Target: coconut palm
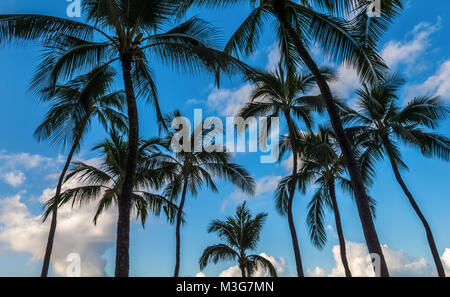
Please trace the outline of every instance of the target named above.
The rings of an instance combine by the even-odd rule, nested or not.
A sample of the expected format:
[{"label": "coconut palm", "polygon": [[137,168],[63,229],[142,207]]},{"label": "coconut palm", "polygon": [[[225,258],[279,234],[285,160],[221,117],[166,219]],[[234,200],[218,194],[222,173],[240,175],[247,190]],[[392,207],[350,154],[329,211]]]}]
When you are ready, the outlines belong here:
[{"label": "coconut palm", "polygon": [[[293,153],[293,174],[297,173],[298,157],[298,153],[295,148],[296,139],[298,138],[298,129],[295,119],[301,119],[310,131],[314,122],[312,112],[317,111],[322,112],[325,108],[322,97],[308,95],[315,85],[315,81],[313,75],[307,71],[293,73],[288,69],[286,75],[281,62],[277,71],[270,73],[258,73],[251,79],[255,86],[250,97],[250,102],[243,107],[239,112],[239,116],[245,118],[260,116],[267,116],[269,120],[275,117],[283,117],[287,125],[289,137],[292,141],[290,147]],[[287,215],[296,263],[298,276],[303,276],[303,270],[301,258],[292,210],[293,200],[296,186],[294,182],[289,185],[287,201],[288,206],[286,212],[280,212],[284,215]],[[331,70],[323,69],[321,74],[328,78],[332,78],[333,75]]]},{"label": "coconut palm", "polygon": [[[380,57],[375,51],[382,34],[388,27],[393,18],[399,13],[403,6],[403,0],[383,0],[381,16],[377,18],[371,18],[367,12],[371,6],[371,1],[363,0],[339,0],[335,1],[313,0],[303,0],[298,3],[288,0],[186,0],[185,8],[193,4],[211,7],[221,7],[250,3],[253,8],[250,14],[232,36],[226,46],[225,51],[231,53],[249,55],[255,51],[266,20],[270,17],[277,19],[275,23],[278,43],[285,63],[291,68],[301,60],[313,75],[324,99],[330,120],[345,159],[354,188],[358,211],[369,251],[380,256],[381,268],[381,276],[389,276],[386,263],[370,212],[365,189],[360,170],[343,128],[338,109],[334,101],[330,88],[317,65],[308,50],[308,46],[319,45],[324,54],[338,62],[344,62],[355,67],[362,80],[373,83],[379,79],[386,67]],[[347,21],[341,17],[348,18],[352,16],[352,21]]]},{"label": "coconut palm", "polygon": [[[92,72],[81,76],[63,85],[58,85],[54,88],[41,90],[40,94],[43,101],[51,105],[43,123],[37,128],[34,134],[35,138],[39,141],[49,139],[53,144],[69,150],[63,170],[61,171],[56,190],[55,199],[58,200],[61,192],[63,182],[68,169],[73,157],[80,148],[82,140],[89,130],[95,118],[107,129],[110,124],[126,130],[126,117],[120,112],[125,102],[125,95],[123,91],[112,92],[111,87],[115,73],[112,68],[108,68],[101,71],[96,67]],[[51,208],[52,214],[50,229],[44,259],[42,271],[42,276],[46,276],[48,273],[54,238],[57,226],[57,207]]]},{"label": "coconut palm", "polygon": [[246,66],[215,48],[218,40],[217,31],[212,28],[210,24],[196,17],[191,18],[169,30],[165,29],[176,21],[182,0],[82,0],[87,23],[51,16],[30,14],[24,15],[0,15],[0,42],[40,40],[45,44],[46,51],[43,60],[33,80],[33,86],[44,84],[54,86],[57,80],[70,77],[79,71],[100,65],[105,68],[112,63],[118,62],[121,69],[126,96],[129,126],[129,155],[123,191],[118,204],[119,209],[117,250],[116,259],[116,276],[123,277],[129,274],[129,229],[127,228],[130,217],[132,192],[135,179],[139,133],[137,97],[145,98],[154,105],[158,120],[162,119],[157,97],[157,91],[153,73],[149,64],[150,58],[189,72],[195,72],[205,69],[215,73],[217,83],[220,71],[231,75],[238,70],[249,70]]},{"label": "coconut palm", "polygon": [[[334,134],[329,128],[321,126],[318,132],[306,135],[300,140],[302,148],[301,167],[298,174],[299,184],[305,185],[312,181],[316,185],[316,189],[308,206],[307,224],[309,229],[311,241],[317,247],[322,249],[327,240],[326,232],[324,226],[324,207],[326,206],[332,209],[335,219],[336,228],[340,249],[340,254],[346,277],[352,276],[348,262],[346,252],[346,247],[341,218],[336,196],[336,184],[340,185],[343,190],[347,191],[351,195],[353,194],[351,181],[346,178],[345,173],[346,170],[343,156],[339,154],[339,149]],[[374,213],[375,203],[373,199],[369,198],[369,205]],[[364,175],[367,184],[371,180],[370,172]]]},{"label": "coconut palm", "polygon": [[[78,186],[64,190],[58,202],[54,197],[47,202],[48,208],[46,215],[56,206],[60,207],[68,203],[81,206],[98,200],[98,206],[93,221],[95,225],[102,213],[113,207],[117,207],[122,193],[122,188],[125,178],[128,154],[128,142],[113,129],[108,138],[92,149],[101,153],[101,162],[97,166],[81,162],[73,162],[71,169],[64,182],[75,181]],[[132,209],[144,227],[149,213],[158,216],[163,209],[169,221],[173,222],[174,217],[177,213],[177,206],[161,195],[148,192],[152,189],[156,190],[160,188],[167,177],[165,168],[158,166],[156,158],[161,152],[163,141],[158,138],[152,138],[147,140],[139,139],[136,177],[131,203]]]},{"label": "coconut palm", "polygon": [[267,217],[267,213],[260,213],[253,217],[245,202],[238,206],[234,217],[228,216],[225,221],[215,220],[211,222],[208,229],[208,233],[216,232],[224,243],[213,245],[206,248],[199,261],[201,271],[207,266],[210,261],[216,264],[220,261],[229,260],[237,260],[243,277],[251,277],[259,266],[266,270],[273,278],[277,276],[276,270],[272,263],[264,257],[256,254],[248,255],[247,252],[256,249],[259,240],[262,227]]},{"label": "coconut palm", "polygon": [[440,121],[446,119],[449,114],[449,108],[440,101],[438,97],[415,97],[404,106],[398,104],[397,92],[403,86],[404,82],[397,74],[388,77],[381,83],[370,88],[365,85],[358,92],[358,100],[357,110],[347,109],[345,117],[349,123],[356,123],[360,125],[348,129],[363,142],[367,149],[366,154],[371,156],[372,160],[380,160],[384,155],[388,157],[390,163],[397,181],[400,185],[408,200],[424,226],[431,251],[439,276],[443,277],[445,274],[430,226],[409,189],[406,185],[400,173],[400,168],[407,168],[402,160],[400,148],[400,143],[417,148],[427,157],[436,157],[448,161],[450,157],[450,139],[433,131],[438,125]]},{"label": "coconut palm", "polygon": [[183,126],[183,130],[179,131],[175,130],[170,130],[167,137],[167,143],[172,145],[173,153],[161,156],[160,161],[166,169],[170,176],[170,180],[165,187],[164,194],[170,200],[179,200],[178,208],[179,212],[176,218],[176,263],[174,273],[174,277],[178,277],[180,269],[181,230],[182,218],[181,213],[183,211],[188,193],[193,197],[197,196],[204,184],[215,193],[219,191],[214,181],[214,178],[227,180],[243,191],[251,195],[254,194],[255,183],[253,178],[244,168],[237,164],[231,162],[232,156],[225,152],[223,147],[215,143],[214,138],[218,132],[211,129],[203,129],[208,123],[206,122],[196,127],[196,131],[191,133],[189,124],[179,111],[175,111],[172,115],[167,116],[166,122],[172,122],[173,129],[179,129],[173,124],[177,122]]}]

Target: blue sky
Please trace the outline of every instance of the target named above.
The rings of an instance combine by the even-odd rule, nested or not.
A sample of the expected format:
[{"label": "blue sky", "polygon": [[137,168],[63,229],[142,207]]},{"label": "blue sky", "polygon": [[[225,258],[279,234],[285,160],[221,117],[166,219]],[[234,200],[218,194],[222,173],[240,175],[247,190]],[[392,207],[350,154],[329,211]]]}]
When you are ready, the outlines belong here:
[{"label": "blue sky", "polygon": [[[0,91],[0,264],[0,276],[34,276],[39,274],[47,229],[39,220],[43,200],[56,185],[55,177],[64,159],[63,152],[33,139],[33,132],[42,119],[46,109],[27,88],[39,59],[39,46],[31,45],[24,48],[0,47]],[[236,154],[234,161],[244,166],[253,174],[258,184],[256,197],[245,197],[228,184],[220,182],[220,195],[203,190],[196,199],[189,198],[186,208],[187,222],[182,231],[182,252],[181,275],[194,276],[199,272],[198,258],[205,247],[218,241],[216,235],[205,233],[210,221],[231,214],[241,199],[247,199],[253,212],[269,212],[257,252],[273,257],[281,275],[290,276],[296,273],[287,222],[275,212],[272,197],[278,178],[289,174],[285,164],[259,164],[259,154]],[[430,2],[410,0],[405,10],[385,35],[379,49],[391,67],[409,81],[402,91],[402,102],[414,96],[437,94],[450,103],[450,45],[448,41],[450,22],[450,2],[442,0]],[[378,176],[370,193],[378,201],[376,225],[380,240],[384,244],[390,268],[396,275],[433,275],[433,267],[423,228],[395,181],[388,164],[382,161],[377,168]],[[81,254],[85,271],[93,275],[113,275],[115,218],[113,210],[101,218],[96,228],[91,223],[93,206],[80,210],[63,210],[55,246],[55,265],[52,269],[52,275],[64,275],[67,255],[73,252]],[[213,78],[205,74],[193,76],[177,72],[155,61],[154,68],[163,111],[168,112],[178,108],[191,118],[195,108],[202,108],[205,116],[225,116],[245,101],[250,88],[237,77],[223,83],[221,90],[214,89]],[[403,157],[410,170],[403,175],[433,229],[439,252],[450,268],[450,235],[448,231],[450,203],[449,164],[442,161],[425,159],[416,151],[402,146]],[[162,220],[150,217],[144,231],[139,224],[132,224],[130,258],[130,274],[134,276],[169,276],[173,273],[175,246],[175,229]],[[335,275],[340,273],[333,251],[338,243],[334,231],[334,219],[331,213],[327,213],[328,243],[321,252],[313,247],[309,241],[305,226],[306,206],[311,196],[311,190],[305,195],[297,194],[294,209],[304,267],[310,275]],[[349,244],[349,258],[355,270],[360,268],[357,263],[365,251],[363,236],[355,205],[349,197],[339,193],[338,198],[345,236]],[[64,17],[68,3],[63,0],[3,0],[0,4],[0,13],[39,13]],[[244,7],[222,11],[194,11],[200,16],[207,19],[222,30],[226,40],[250,10]],[[256,54],[246,60],[249,64],[263,68],[270,68],[278,61],[272,31],[269,22]],[[335,65],[341,77],[332,87],[351,102],[358,82],[353,71],[343,66]],[[151,107],[143,103],[139,106],[141,133],[148,138],[156,134],[154,113]],[[105,136],[100,127],[93,127],[78,158],[95,162],[96,154],[89,149]],[[203,273],[208,276],[233,275],[235,262],[208,266]],[[441,125],[439,132],[450,135],[449,120]],[[325,64],[319,52],[315,52],[316,58]],[[117,83],[117,90],[123,86]]]}]

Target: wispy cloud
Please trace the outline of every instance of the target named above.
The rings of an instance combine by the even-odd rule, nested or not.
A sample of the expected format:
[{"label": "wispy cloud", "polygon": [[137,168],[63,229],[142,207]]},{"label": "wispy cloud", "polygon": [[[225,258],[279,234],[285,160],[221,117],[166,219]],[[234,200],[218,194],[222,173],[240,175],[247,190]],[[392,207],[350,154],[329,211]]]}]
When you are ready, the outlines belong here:
[{"label": "wispy cloud", "polygon": [[382,56],[390,68],[393,69],[402,64],[408,66],[412,66],[417,60],[431,45],[430,36],[441,28],[441,19],[439,16],[435,24],[424,22],[418,24],[414,28],[408,35],[412,35],[411,39],[404,41],[399,41],[393,40],[387,43],[381,53]]}]

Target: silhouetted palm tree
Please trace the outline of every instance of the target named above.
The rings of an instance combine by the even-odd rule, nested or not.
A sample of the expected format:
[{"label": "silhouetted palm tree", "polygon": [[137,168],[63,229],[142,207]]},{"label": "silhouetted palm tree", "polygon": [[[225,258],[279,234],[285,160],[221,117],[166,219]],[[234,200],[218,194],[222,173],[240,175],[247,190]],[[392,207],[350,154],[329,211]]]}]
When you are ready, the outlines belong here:
[{"label": "silhouetted palm tree", "polygon": [[[311,240],[316,247],[321,248],[325,245],[327,238],[324,226],[324,207],[326,206],[332,209],[335,219],[336,230],[340,247],[340,254],[346,277],[352,276],[348,262],[346,252],[346,246],[341,219],[336,196],[336,184],[340,185],[342,189],[353,195],[352,185],[345,175],[346,168],[343,156],[339,154],[339,148],[333,132],[328,128],[322,126],[317,133],[309,134],[306,135],[300,140],[302,148],[301,161],[302,165],[298,173],[299,184],[305,185],[312,181],[316,186],[316,190],[311,200],[308,205],[309,208],[307,220],[307,224],[309,228]],[[369,204],[374,213],[375,202],[370,197]],[[365,179],[370,181],[370,177]]]},{"label": "silhouetted palm tree", "polygon": [[[95,224],[102,213],[112,207],[118,207],[126,172],[128,153],[128,145],[125,139],[115,131],[111,131],[109,138],[93,148],[101,153],[101,163],[96,166],[80,162],[74,162],[70,171],[67,175],[65,182],[71,180],[76,181],[79,185],[65,190],[61,195],[57,205],[54,197],[47,202],[47,211],[45,215],[49,215],[50,211],[56,206],[60,207],[68,203],[81,206],[98,200],[98,207],[93,220]],[[161,152],[163,141],[157,137],[147,140],[140,139],[138,147],[136,178],[131,201],[132,208],[136,214],[137,219],[140,219],[143,226],[149,213],[159,216],[163,209],[169,221],[173,223],[175,215],[177,215],[177,206],[161,195],[149,192],[150,189],[156,190],[162,187],[167,177],[165,169],[159,166],[156,158]]]},{"label": "silhouetted palm tree", "polygon": [[217,83],[220,71],[230,75],[239,70],[249,70],[246,66],[215,48],[218,40],[218,32],[212,28],[210,24],[196,17],[190,19],[167,31],[163,31],[177,20],[179,9],[183,2],[179,0],[83,0],[82,4],[88,23],[84,23],[68,19],[43,15],[28,14],[24,15],[0,15],[0,30],[1,42],[20,40],[42,40],[46,47],[46,53],[34,79],[34,86],[44,82],[53,87],[57,80],[69,77],[81,70],[98,66],[106,68],[112,63],[120,62],[125,89],[129,124],[129,156],[124,185],[119,203],[118,233],[115,276],[126,277],[129,272],[129,227],[132,192],[135,179],[139,133],[139,124],[136,97],[145,97],[154,105],[158,119],[162,120],[153,73],[149,65],[148,56],[192,73],[204,69],[215,73]]},{"label": "silhouetted palm tree", "polygon": [[402,107],[397,103],[398,99],[397,93],[405,82],[396,75],[389,76],[381,83],[370,88],[365,85],[358,92],[358,100],[357,110],[347,109],[345,117],[349,123],[357,123],[361,125],[349,129],[367,148],[366,154],[374,160],[380,160],[384,155],[388,157],[396,178],[414,210],[424,226],[431,251],[439,276],[444,277],[445,273],[434,239],[431,229],[426,219],[405,183],[400,173],[399,167],[407,168],[401,159],[401,153],[398,142],[420,149],[421,153],[428,157],[437,157],[448,161],[450,157],[450,139],[433,131],[438,125],[440,121],[446,119],[449,114],[449,108],[440,101],[438,97],[416,97]]},{"label": "silhouetted palm tree", "polygon": [[[63,182],[68,169],[74,155],[79,150],[83,138],[86,134],[91,126],[95,117],[106,129],[110,126],[114,126],[122,129],[126,129],[127,118],[120,112],[125,102],[125,95],[123,91],[111,92],[112,85],[115,74],[114,70],[110,68],[105,69],[101,72],[97,67],[91,72],[77,78],[63,85],[58,85],[54,88],[48,88],[41,91],[41,97],[43,101],[50,104],[50,108],[43,123],[39,126],[35,132],[35,136],[38,141],[48,139],[54,144],[66,148],[70,148],[63,170],[62,169],[56,189],[55,199],[58,200],[60,195]],[[42,276],[47,276],[49,268],[54,239],[57,225],[57,207],[51,208],[52,216],[49,234],[44,259],[42,271]]]},{"label": "silhouetted palm tree", "polygon": [[251,277],[259,266],[269,272],[270,276],[275,277],[277,276],[276,270],[272,263],[264,257],[256,254],[248,255],[247,251],[251,251],[256,249],[260,236],[261,230],[268,214],[262,212],[253,217],[245,202],[238,206],[234,217],[228,216],[225,221],[217,220],[212,221],[208,229],[208,233],[216,232],[224,243],[213,245],[206,248],[199,260],[200,268],[202,271],[210,261],[216,264],[220,261],[231,260],[237,260],[243,277]]},{"label": "silhouetted palm tree", "polygon": [[[205,185],[217,194],[219,191],[213,179],[213,178],[226,179],[243,191],[249,194],[254,194],[255,182],[249,173],[241,166],[231,162],[232,157],[231,154],[224,152],[224,148],[214,142],[214,132],[209,129],[203,130],[203,123],[195,128],[198,132],[191,133],[190,129],[180,140],[176,135],[182,131],[175,132],[170,131],[167,140],[168,145],[172,142],[173,153],[160,157],[161,163],[167,170],[171,177],[164,191],[165,196],[172,200],[180,200],[178,208],[179,212],[176,221],[176,263],[174,273],[174,277],[178,277],[180,268],[181,227],[182,219],[181,215],[185,204],[188,192],[192,196],[196,196],[201,189]],[[173,119],[183,120],[179,111],[175,111],[173,114],[167,117],[168,123]],[[185,145],[184,148],[174,149],[174,140]],[[183,125],[190,126],[185,121],[181,121]]]},{"label": "silhouetted palm tree", "polygon": [[[380,17],[374,18],[369,17],[367,11],[371,2],[366,0],[338,0],[334,1],[312,0],[305,0],[298,3],[288,0],[252,0],[248,1],[228,0],[186,0],[185,8],[193,4],[211,7],[222,7],[245,3],[250,3],[254,9],[233,35],[226,46],[225,51],[231,53],[249,55],[255,51],[265,22],[269,17],[273,17],[277,20],[276,25],[277,40],[280,47],[282,57],[290,69],[301,60],[312,73],[324,99],[331,123],[344,156],[353,183],[358,210],[369,252],[380,255],[381,269],[381,276],[388,277],[389,273],[374,224],[371,216],[366,193],[359,167],[343,128],[338,109],[334,101],[330,88],[308,50],[308,46],[317,44],[327,56],[339,62],[345,62],[355,67],[362,80],[373,83],[379,79],[386,68],[376,50],[378,42],[392,20],[403,7],[403,0],[388,0],[382,1],[382,11]],[[336,16],[353,17],[351,22]],[[298,274],[303,274],[299,269]]]},{"label": "silhouetted palm tree", "polygon": [[[286,74],[281,63],[280,63],[277,71],[270,73],[258,73],[251,79],[255,86],[250,97],[250,102],[243,107],[239,112],[239,116],[245,118],[261,116],[268,116],[268,129],[270,130],[271,119],[275,117],[283,117],[287,125],[291,142],[290,148],[293,153],[293,174],[297,173],[298,153],[294,146],[298,137],[298,128],[295,119],[301,119],[310,131],[314,121],[313,111],[317,111],[322,112],[325,108],[322,97],[308,95],[315,85],[315,81],[313,75],[307,71],[295,73],[288,70]],[[282,215],[287,215],[294,252],[298,272],[298,276],[303,276],[303,269],[296,231],[293,217],[292,208],[296,185],[295,181],[289,185],[288,196],[286,197],[288,206],[286,212],[281,211]],[[332,78],[332,71],[323,68],[322,73],[325,77]]]}]

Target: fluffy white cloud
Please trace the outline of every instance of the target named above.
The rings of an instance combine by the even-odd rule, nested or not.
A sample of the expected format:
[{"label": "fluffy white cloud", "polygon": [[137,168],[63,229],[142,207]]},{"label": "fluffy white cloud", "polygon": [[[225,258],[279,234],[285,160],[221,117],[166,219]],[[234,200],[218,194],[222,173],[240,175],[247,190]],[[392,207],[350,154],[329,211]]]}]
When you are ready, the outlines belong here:
[{"label": "fluffy white cloud", "polygon": [[253,88],[250,84],[246,84],[238,88],[232,89],[214,89],[210,94],[207,99],[207,105],[213,110],[218,112],[222,116],[236,116],[239,110],[244,104],[248,102]]},{"label": "fluffy white cloud", "polygon": [[242,275],[241,271],[238,265],[234,265],[236,266],[232,266],[227,269],[223,271],[219,274],[219,277],[241,277]]},{"label": "fluffy white cloud", "polygon": [[434,24],[423,22],[415,26],[413,30],[409,33],[412,34],[412,39],[407,41],[391,41],[386,44],[381,54],[387,64],[392,68],[394,68],[401,64],[412,65],[420,56],[423,53],[428,49],[431,44],[430,41],[430,36],[441,28],[441,19],[439,16],[437,22]]},{"label": "fluffy white cloud", "polygon": [[443,262],[446,272],[447,276],[450,276],[450,248],[446,248],[441,258]]},{"label": "fluffy white cloud", "polygon": [[2,178],[4,179],[4,181],[13,187],[17,187],[23,184],[26,179],[26,178],[25,174],[21,171],[12,171],[14,172],[9,172],[4,174]]},{"label": "fluffy white cloud", "polygon": [[[263,252],[258,255],[261,256],[265,258],[271,262],[275,268],[278,276],[282,276],[287,274],[288,273],[285,260],[282,256],[278,259]],[[219,274],[219,277],[241,277],[242,275],[241,271],[238,265],[235,265],[230,267]],[[255,277],[267,277],[269,276],[268,272],[263,269],[259,264],[258,267],[252,276]]]},{"label": "fluffy white cloud", "polygon": [[[113,243],[115,239],[115,232],[116,216],[113,211],[106,212],[100,219],[96,227],[92,221],[96,208],[96,204],[92,204],[79,209],[73,209],[68,206],[62,207],[59,211],[57,230],[52,257],[53,271],[60,276],[66,276],[66,269],[70,263],[66,261],[69,254],[74,253],[79,254],[81,258],[81,276],[103,276],[106,262],[102,257],[104,253]],[[43,223],[40,215],[33,215],[27,206],[22,201],[22,194],[0,200],[0,243],[7,251],[18,253],[23,252],[31,254],[33,262],[43,259],[44,251],[49,229],[50,219]],[[47,189],[42,193],[41,202],[52,196],[54,189]]]},{"label": "fluffy white cloud", "polygon": [[338,67],[337,72],[337,79],[329,84],[332,92],[342,99],[349,99],[353,92],[354,92],[361,87],[359,76],[354,68],[346,64],[343,64]]},{"label": "fluffy white cloud", "polygon": [[206,275],[202,272],[200,272],[196,274],[196,277],[206,277]]},{"label": "fluffy white cloud", "polygon": [[407,87],[406,93],[408,94],[408,98],[424,95],[438,95],[447,100],[450,100],[450,60],[446,60],[439,68],[439,69],[424,82],[422,84],[414,85]]},{"label": "fluffy white cloud", "polygon": [[325,269],[318,267],[316,267],[313,269],[308,268],[307,271],[306,275],[310,277],[326,277],[327,275],[327,271]]},{"label": "fluffy white cloud", "polygon": [[[423,257],[415,258],[408,255],[403,251],[393,249],[386,245],[383,245],[382,248],[391,276],[398,277],[427,276],[432,276],[436,275],[433,266],[428,263]],[[347,250],[347,257],[352,275],[356,277],[361,277],[374,276],[375,274],[373,270],[366,246],[365,244],[361,243],[347,242],[346,246]],[[330,272],[320,267],[316,267],[313,269],[308,269],[307,272],[308,276],[323,276],[338,277],[345,276],[344,268],[341,261],[339,246],[335,245],[332,249],[332,251],[336,265]],[[447,249],[442,258],[445,264],[447,259],[450,260],[450,249]]]}]

